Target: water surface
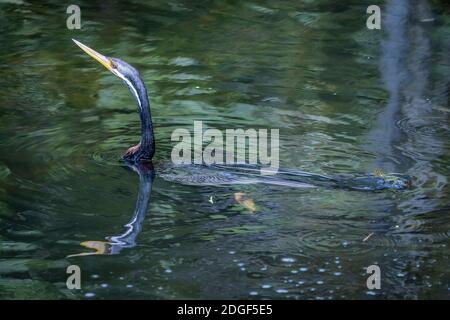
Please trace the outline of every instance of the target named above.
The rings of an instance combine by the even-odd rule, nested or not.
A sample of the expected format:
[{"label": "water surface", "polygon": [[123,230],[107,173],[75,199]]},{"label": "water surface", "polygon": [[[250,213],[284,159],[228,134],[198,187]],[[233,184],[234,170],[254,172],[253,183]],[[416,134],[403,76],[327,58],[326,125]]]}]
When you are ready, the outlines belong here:
[{"label": "water surface", "polygon": [[[255,1],[195,2],[174,0],[144,4],[139,1],[81,1],[82,30],[66,30],[66,7],[57,1],[0,1],[0,282],[0,298],[66,298],[83,299],[128,298],[246,298],[307,299],[448,298],[450,290],[450,198],[448,180],[450,169],[449,87],[450,13],[446,1],[386,1],[382,6],[382,31],[365,29],[367,1]],[[280,128],[280,166],[321,174],[360,174],[379,169],[413,176],[413,188],[403,191],[362,192],[328,188],[296,188],[262,185],[194,186],[163,179],[158,173],[158,166],[170,162],[171,134],[175,128],[193,129],[193,120],[203,121],[205,128]],[[73,37],[104,54],[120,58],[138,67],[148,87],[157,142],[154,172],[145,168],[125,168],[117,161],[124,150],[138,141],[140,126],[132,96],[121,82],[73,45]],[[378,263],[382,273],[382,290],[367,290],[365,267]],[[66,289],[66,267],[74,263],[82,269],[82,290]]]}]

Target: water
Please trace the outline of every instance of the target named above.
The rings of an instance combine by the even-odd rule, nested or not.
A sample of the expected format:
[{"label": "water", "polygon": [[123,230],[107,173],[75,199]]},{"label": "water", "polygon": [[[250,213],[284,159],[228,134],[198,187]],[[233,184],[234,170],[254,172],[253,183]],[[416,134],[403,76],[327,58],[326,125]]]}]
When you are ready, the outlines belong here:
[{"label": "water", "polygon": [[[324,0],[294,3],[261,1],[224,2],[199,4],[187,1],[155,2],[146,5],[134,0],[109,4],[81,1],[82,30],[65,29],[66,7],[56,2],[0,1],[0,247],[0,298],[63,298],[86,299],[123,298],[287,298],[291,299],[394,298],[449,298],[450,232],[448,175],[450,171],[449,88],[450,12],[446,1],[387,1],[382,9],[384,32],[365,29],[366,9],[370,1],[336,2]],[[324,175],[369,173],[376,169],[412,176],[413,188],[402,191],[363,192],[326,188],[295,188],[266,185],[197,186],[184,184],[158,176],[158,167],[170,161],[171,133],[177,128],[193,128],[193,120],[201,120],[207,128],[280,128],[280,166]],[[117,161],[123,152],[138,141],[140,126],[133,99],[123,84],[80,51],[70,39],[77,39],[106,55],[118,57],[138,67],[149,89],[157,146],[154,172],[145,168],[125,168]],[[365,268],[374,263],[381,267],[382,290],[367,289]],[[82,290],[66,289],[66,268],[74,263],[82,270]]]}]

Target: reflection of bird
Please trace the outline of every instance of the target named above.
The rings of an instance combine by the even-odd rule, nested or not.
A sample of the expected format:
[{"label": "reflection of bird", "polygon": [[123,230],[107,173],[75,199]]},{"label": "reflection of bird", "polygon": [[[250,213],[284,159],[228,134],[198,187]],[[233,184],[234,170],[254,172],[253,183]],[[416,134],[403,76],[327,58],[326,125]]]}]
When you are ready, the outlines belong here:
[{"label": "reflection of bird", "polygon": [[124,231],[120,234],[108,237],[106,241],[85,241],[79,244],[82,246],[91,249],[96,250],[92,252],[74,254],[67,257],[91,255],[110,255],[119,253],[124,248],[131,248],[136,246],[136,239],[141,230],[141,226],[146,214],[154,176],[154,171],[152,165],[149,163],[137,163],[133,164],[126,164],[126,167],[136,172],[139,177],[139,189],[135,209],[133,215],[128,223],[124,225]]},{"label": "reflection of bird", "polygon": [[101,54],[81,43],[73,39],[72,39],[79,47],[92,57],[99,62],[115,75],[122,79],[128,87],[136,100],[141,122],[141,139],[139,144],[133,147],[129,148],[122,158],[131,162],[150,161],[155,153],[155,145],[152,122],[150,110],[150,106],[145,85],[138,71],[133,67],[120,59],[107,57]]},{"label": "reflection of bird", "polygon": [[[292,170],[286,171],[284,175],[279,169],[277,177],[255,176],[252,168],[248,167],[244,169],[230,165],[225,166],[184,166],[170,166],[166,168],[161,176],[168,180],[179,182],[185,184],[203,185],[234,184],[253,184],[257,183],[300,188],[309,188],[319,186],[346,188],[360,190],[403,189],[408,187],[410,182],[409,178],[396,175],[386,175],[382,177],[376,177],[372,175],[345,179],[329,177]],[[107,57],[73,39],[78,46],[89,55],[99,62],[115,75],[122,79],[128,87],[136,100],[141,122],[141,139],[138,145],[128,149],[122,158],[129,163],[137,163],[151,160],[155,152],[155,143],[149,102],[145,85],[137,70],[127,63],[119,59]]]}]

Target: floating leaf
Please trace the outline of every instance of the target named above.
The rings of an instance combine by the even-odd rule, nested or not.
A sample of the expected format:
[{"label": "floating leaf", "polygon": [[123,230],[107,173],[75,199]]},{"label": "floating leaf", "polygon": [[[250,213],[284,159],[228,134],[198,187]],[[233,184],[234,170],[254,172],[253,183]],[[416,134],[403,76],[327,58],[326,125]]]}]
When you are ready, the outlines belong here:
[{"label": "floating leaf", "polygon": [[246,208],[252,213],[254,213],[256,212],[256,208],[255,204],[253,200],[248,198],[249,199],[244,198],[245,194],[241,192],[239,192],[234,194],[234,197],[237,202],[242,205]]}]

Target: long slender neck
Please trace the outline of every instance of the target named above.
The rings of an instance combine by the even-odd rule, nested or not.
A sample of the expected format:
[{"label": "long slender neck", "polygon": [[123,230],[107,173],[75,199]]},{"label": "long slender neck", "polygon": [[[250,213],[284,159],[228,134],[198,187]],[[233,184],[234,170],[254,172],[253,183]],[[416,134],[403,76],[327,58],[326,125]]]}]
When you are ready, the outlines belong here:
[{"label": "long slender neck", "polygon": [[141,122],[141,132],[140,151],[143,157],[143,158],[150,159],[152,158],[155,152],[155,144],[151,114],[149,101],[146,88],[144,83],[140,77],[136,77],[133,81],[133,83],[125,81],[132,93],[136,100],[137,104],[137,109],[139,113]]},{"label": "long slender neck", "polygon": [[141,125],[141,149],[145,154],[150,156],[150,158],[153,157],[155,149],[155,144],[154,137],[152,120],[151,116],[150,105],[145,87],[143,87],[144,89],[141,93],[139,97],[141,104],[140,108],[138,103],[138,111],[140,115]]}]

